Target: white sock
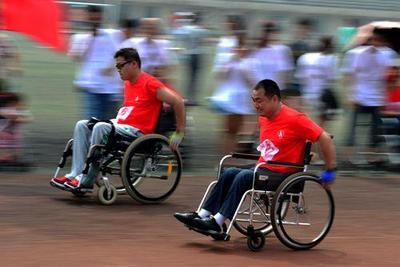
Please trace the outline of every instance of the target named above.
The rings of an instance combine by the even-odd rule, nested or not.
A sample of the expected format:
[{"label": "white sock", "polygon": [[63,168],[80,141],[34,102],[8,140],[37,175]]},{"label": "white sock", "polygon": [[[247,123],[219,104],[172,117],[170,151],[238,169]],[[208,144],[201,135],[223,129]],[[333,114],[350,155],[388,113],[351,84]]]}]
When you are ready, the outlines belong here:
[{"label": "white sock", "polygon": [[205,218],[209,217],[211,214],[211,212],[207,211],[209,210],[201,209],[198,214],[200,218],[204,219]]},{"label": "white sock", "polygon": [[222,226],[226,218],[220,213],[218,213],[213,217],[217,223],[221,226]]}]

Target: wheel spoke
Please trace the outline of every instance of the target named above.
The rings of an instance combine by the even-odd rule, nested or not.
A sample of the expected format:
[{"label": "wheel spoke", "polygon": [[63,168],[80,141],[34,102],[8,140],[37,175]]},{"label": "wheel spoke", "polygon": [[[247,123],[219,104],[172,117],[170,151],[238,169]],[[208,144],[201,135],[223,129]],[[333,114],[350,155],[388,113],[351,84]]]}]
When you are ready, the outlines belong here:
[{"label": "wheel spoke", "polygon": [[152,203],[161,201],[168,197],[175,189],[179,182],[180,178],[182,165],[180,156],[178,152],[172,151],[166,138],[155,135],[149,135],[142,138],[138,138],[135,142],[131,144],[127,151],[128,155],[124,156],[123,164],[127,165],[123,168],[123,176],[124,184],[127,188],[127,193],[140,202],[147,203]]},{"label": "wheel spoke", "polygon": [[291,176],[284,181],[278,189],[276,194],[273,205],[272,222],[276,236],[287,246],[294,249],[308,249],[316,245],[321,242],[328,232],[332,224],[334,216],[334,207],[333,198],[330,192],[325,189],[320,183],[318,177],[309,173],[298,173]]}]

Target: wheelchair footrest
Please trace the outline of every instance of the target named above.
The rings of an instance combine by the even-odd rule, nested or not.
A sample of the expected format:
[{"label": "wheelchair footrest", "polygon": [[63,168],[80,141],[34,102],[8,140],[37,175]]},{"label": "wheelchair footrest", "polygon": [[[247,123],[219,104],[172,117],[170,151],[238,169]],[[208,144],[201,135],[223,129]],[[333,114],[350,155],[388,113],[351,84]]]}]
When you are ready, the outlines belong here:
[{"label": "wheelchair footrest", "polygon": [[220,241],[229,241],[231,236],[223,232],[222,233],[213,231],[207,231],[201,230],[187,225],[185,226],[189,228],[189,230],[192,230],[204,235],[209,236],[210,236],[214,239]]},{"label": "wheelchair footrest", "polygon": [[65,190],[68,191],[72,192],[73,193],[83,194],[90,193],[91,193],[95,190],[92,188],[79,188],[73,189],[68,187],[67,186]]},{"label": "wheelchair footrest", "polygon": [[66,187],[64,186],[60,186],[59,184],[55,183],[52,181],[48,182],[50,183],[50,185],[58,189],[67,191]]}]

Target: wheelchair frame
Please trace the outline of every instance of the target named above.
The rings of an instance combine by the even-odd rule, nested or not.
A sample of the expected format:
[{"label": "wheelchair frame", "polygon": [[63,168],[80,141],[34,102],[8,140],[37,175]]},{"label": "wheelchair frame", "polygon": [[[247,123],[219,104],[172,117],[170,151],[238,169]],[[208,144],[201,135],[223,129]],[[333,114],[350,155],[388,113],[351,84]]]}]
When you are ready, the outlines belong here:
[{"label": "wheelchair frame", "polygon": [[[226,232],[222,233],[203,232],[197,229],[189,227],[190,229],[201,232],[203,234],[209,235],[216,240],[222,240],[226,241],[230,240],[230,233],[233,226],[241,233],[247,236],[247,246],[253,251],[258,251],[265,245],[265,236],[273,231],[280,241],[286,246],[295,250],[300,250],[309,249],[321,242],[328,233],[333,223],[335,210],[334,201],[331,191],[323,187],[318,176],[307,171],[312,156],[310,152],[311,148],[311,142],[307,142],[305,148],[303,163],[297,164],[287,162],[271,161],[261,162],[257,164],[254,170],[252,188],[248,190],[244,193]],[[303,244],[293,240],[283,228],[283,224],[309,225],[301,222],[285,222],[284,218],[289,208],[290,201],[297,198],[298,212],[305,212],[302,207],[303,196],[303,192],[295,193],[288,192],[291,185],[295,185],[300,182],[308,180],[318,183],[321,187],[326,192],[329,203],[329,217],[321,233],[311,242]],[[265,164],[292,167],[301,169],[303,170],[289,175],[281,182],[276,191],[259,190],[255,188],[256,181],[259,177],[258,169]],[[227,159],[232,158],[251,160],[259,160],[259,155],[239,153],[232,153],[234,154],[224,156],[220,161],[217,176],[218,179],[210,183],[198,207],[197,212],[201,210],[208,195],[217,182],[221,174],[224,163]],[[249,223],[246,230],[239,227],[237,218],[248,195],[250,196],[249,219],[245,221]],[[259,209],[259,214],[265,216],[267,227],[260,230],[256,230],[253,225],[255,221],[254,216],[254,208]],[[256,194],[267,197],[268,203],[265,208],[269,208],[270,214],[265,213],[255,199]],[[283,199],[289,197],[289,203]]]}]

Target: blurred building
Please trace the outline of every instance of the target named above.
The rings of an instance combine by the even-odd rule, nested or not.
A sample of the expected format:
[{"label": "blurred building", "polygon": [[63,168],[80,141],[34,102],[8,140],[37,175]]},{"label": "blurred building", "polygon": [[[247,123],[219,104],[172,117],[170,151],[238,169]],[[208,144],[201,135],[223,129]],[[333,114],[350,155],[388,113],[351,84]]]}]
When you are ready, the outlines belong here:
[{"label": "blurred building", "polygon": [[288,36],[292,36],[293,26],[294,22],[301,18],[307,17],[314,21],[314,33],[316,37],[323,34],[336,32],[339,27],[348,26],[357,26],[375,20],[397,20],[400,16],[400,6],[398,0],[354,0],[350,1],[342,0],[224,0],[113,0],[95,0],[81,1],[78,0],[74,1],[59,1],[66,3],[73,4],[77,2],[87,4],[87,3],[104,5],[106,8],[106,22],[114,26],[122,18],[158,17],[163,19],[167,26],[173,13],[177,11],[192,11],[201,12],[205,26],[213,29],[219,29],[225,14],[241,14],[246,16],[249,28],[256,32],[259,21],[267,19],[277,21],[281,26],[283,34],[282,41],[290,41]]}]

